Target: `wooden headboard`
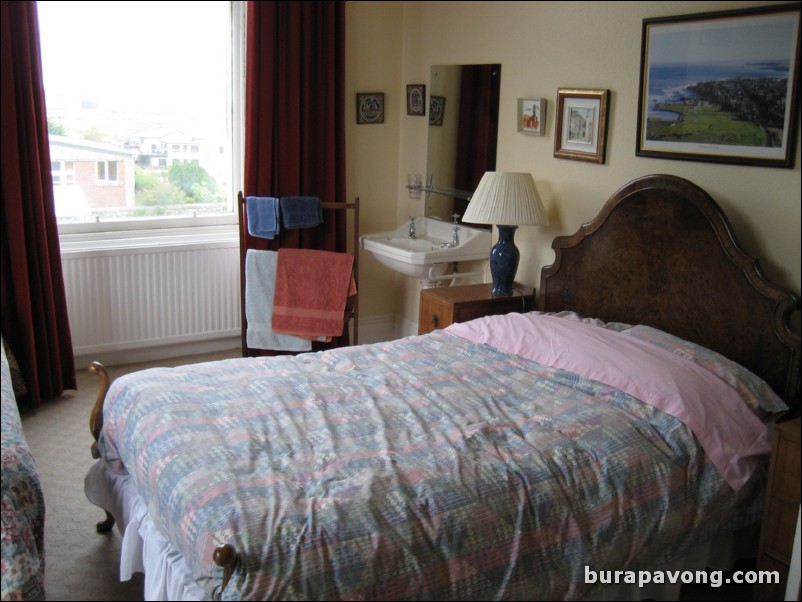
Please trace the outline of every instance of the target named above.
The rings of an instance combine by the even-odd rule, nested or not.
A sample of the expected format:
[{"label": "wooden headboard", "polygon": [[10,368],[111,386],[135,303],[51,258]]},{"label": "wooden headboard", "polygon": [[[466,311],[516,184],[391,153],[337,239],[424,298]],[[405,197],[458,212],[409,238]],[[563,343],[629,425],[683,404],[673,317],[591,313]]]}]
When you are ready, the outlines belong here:
[{"label": "wooden headboard", "polygon": [[705,191],[685,179],[668,175],[649,175],[626,184],[609,199],[596,218],[581,227],[575,234],[556,238],[552,244],[556,256],[554,264],[542,268],[538,307],[542,311],[570,310],[607,321],[649,325],[712,349],[735,361],[764,379],[798,412],[800,397],[800,336],[790,330],[791,313],[800,309],[800,297],[764,278],[757,261],[742,250],[723,211]]}]

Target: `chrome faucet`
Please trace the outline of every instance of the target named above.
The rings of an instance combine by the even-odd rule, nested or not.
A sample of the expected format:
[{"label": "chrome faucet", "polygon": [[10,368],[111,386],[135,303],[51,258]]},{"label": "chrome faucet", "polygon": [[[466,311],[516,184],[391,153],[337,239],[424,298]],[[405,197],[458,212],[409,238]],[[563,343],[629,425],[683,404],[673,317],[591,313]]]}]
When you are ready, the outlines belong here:
[{"label": "chrome faucet", "polygon": [[415,223],[416,217],[414,216],[410,216],[409,218],[410,220],[408,238],[414,240],[416,239]]},{"label": "chrome faucet", "polygon": [[460,242],[458,231],[462,228],[458,225],[458,220],[460,216],[458,214],[454,214],[452,217],[454,225],[452,239],[451,243],[442,243],[440,248],[453,248],[459,246]]}]

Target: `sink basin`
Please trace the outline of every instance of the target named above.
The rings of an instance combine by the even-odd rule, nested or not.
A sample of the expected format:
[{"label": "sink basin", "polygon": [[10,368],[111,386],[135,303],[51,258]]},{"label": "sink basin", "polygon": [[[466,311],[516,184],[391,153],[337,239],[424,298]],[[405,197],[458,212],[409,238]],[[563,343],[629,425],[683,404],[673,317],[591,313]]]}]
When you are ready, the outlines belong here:
[{"label": "sink basin", "polygon": [[416,239],[408,238],[409,223],[400,226],[395,230],[361,236],[361,246],[372,253],[377,260],[385,266],[409,276],[426,279],[450,271],[448,264],[453,262],[481,260],[489,257],[492,236],[488,230],[474,228],[460,224],[459,236],[460,242],[456,247],[442,246],[452,241],[454,224],[432,218],[425,217],[416,219]]}]

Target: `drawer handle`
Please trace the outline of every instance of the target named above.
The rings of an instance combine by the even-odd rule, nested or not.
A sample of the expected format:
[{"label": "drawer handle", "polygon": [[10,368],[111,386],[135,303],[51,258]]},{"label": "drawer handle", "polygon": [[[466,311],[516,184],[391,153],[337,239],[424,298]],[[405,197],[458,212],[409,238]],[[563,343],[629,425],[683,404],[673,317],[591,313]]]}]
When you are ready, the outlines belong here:
[{"label": "drawer handle", "polygon": [[439,322],[439,317],[436,313],[432,315],[431,323],[434,328],[438,328]]}]

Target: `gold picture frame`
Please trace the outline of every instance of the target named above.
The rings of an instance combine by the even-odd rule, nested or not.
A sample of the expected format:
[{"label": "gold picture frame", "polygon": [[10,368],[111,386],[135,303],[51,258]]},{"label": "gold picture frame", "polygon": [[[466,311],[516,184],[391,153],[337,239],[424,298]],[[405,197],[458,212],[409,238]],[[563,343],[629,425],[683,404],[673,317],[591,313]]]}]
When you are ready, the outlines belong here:
[{"label": "gold picture frame", "polygon": [[558,88],[554,157],[604,164],[605,159],[610,90],[593,89]]}]

